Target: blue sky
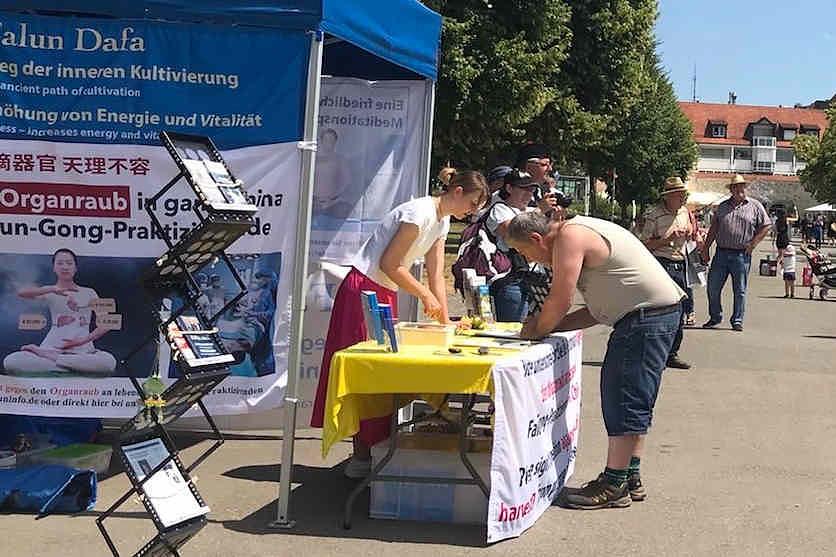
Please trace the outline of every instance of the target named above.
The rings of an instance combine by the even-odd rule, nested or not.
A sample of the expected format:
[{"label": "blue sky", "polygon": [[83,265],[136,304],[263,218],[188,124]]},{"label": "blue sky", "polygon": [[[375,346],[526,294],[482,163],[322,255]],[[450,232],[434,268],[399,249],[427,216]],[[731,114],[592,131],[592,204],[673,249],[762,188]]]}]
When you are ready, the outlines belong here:
[{"label": "blue sky", "polygon": [[776,105],[791,106],[796,103],[807,104],[817,99],[829,99],[836,91],[836,0],[659,0],[660,14],[656,30],[661,58],[679,98],[685,100],[692,99],[692,77],[696,63],[697,83],[697,98],[703,102],[727,102],[729,90],[737,93],[737,104]]}]

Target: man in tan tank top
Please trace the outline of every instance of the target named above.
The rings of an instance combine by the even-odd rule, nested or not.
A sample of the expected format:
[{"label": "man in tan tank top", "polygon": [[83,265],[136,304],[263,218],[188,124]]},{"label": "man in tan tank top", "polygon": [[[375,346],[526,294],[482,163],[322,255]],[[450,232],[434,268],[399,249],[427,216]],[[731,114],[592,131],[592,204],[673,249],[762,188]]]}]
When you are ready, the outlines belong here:
[{"label": "man in tan tank top", "polygon": [[[640,459],[664,369],[682,317],[681,300],[685,294],[639,240],[627,230],[613,223],[589,217],[577,217],[561,222],[550,222],[536,211],[515,216],[507,228],[505,241],[529,259],[551,267],[554,275],[551,289],[540,312],[527,320],[520,335],[526,338],[541,338],[555,331],[569,331],[604,324],[613,327],[601,371],[601,404],[609,441],[606,467],[601,475],[581,488],[565,490],[563,501],[568,507],[590,509],[630,506],[631,501],[642,501],[646,495],[639,472]],[[587,306],[569,313],[576,288],[582,293]]]}]

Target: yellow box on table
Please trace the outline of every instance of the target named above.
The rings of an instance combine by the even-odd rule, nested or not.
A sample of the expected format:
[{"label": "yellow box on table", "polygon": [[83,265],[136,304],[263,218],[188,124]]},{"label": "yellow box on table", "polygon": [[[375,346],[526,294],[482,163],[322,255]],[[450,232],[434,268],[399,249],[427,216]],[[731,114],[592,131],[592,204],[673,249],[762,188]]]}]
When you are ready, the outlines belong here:
[{"label": "yellow box on table", "polygon": [[400,344],[414,346],[435,346],[441,348],[446,348],[450,346],[454,343],[455,330],[455,325],[443,324],[428,322],[401,322],[396,325],[396,331],[398,335],[398,340]]}]

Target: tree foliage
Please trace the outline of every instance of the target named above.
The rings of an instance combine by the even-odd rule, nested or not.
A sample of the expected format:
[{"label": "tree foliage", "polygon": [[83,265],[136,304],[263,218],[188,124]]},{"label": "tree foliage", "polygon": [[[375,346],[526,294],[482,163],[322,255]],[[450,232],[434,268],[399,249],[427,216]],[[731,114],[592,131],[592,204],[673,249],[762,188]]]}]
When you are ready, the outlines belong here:
[{"label": "tree foliage", "polygon": [[617,132],[618,141],[613,148],[613,157],[617,165],[618,180],[615,195],[618,202],[624,207],[631,201],[643,206],[657,199],[661,185],[667,177],[678,176],[684,179],[697,160],[698,152],[693,136],[692,126],[679,107],[673,88],[654,56],[650,63],[649,79],[644,80],[635,106],[613,124]]},{"label": "tree foliage", "polygon": [[[816,137],[804,135],[797,136],[792,143],[798,157],[802,160],[806,161],[807,165],[799,174],[802,185],[816,200],[831,203],[836,203],[836,131],[833,126],[829,126],[823,135],[820,142]],[[836,116],[836,106],[827,110],[828,119],[832,122]]]},{"label": "tree foliage", "polygon": [[460,164],[479,167],[489,163],[494,154],[522,141],[528,124],[558,97],[558,90],[554,85],[568,54],[569,38],[568,20],[569,10],[565,2],[557,0],[516,0],[512,2],[497,2],[493,7],[482,0],[426,0],[425,4],[444,15],[442,34],[442,55],[438,80],[433,152],[436,163],[450,159]]},{"label": "tree foliage", "polygon": [[549,123],[558,123],[562,116],[562,127],[544,127],[544,141],[548,144],[560,147],[563,158],[581,161],[590,176],[603,177],[616,165],[614,146],[618,143],[615,122],[629,114],[639,101],[639,95],[647,78],[647,60],[655,48],[653,28],[657,12],[657,0],[574,0],[568,3],[571,7],[570,27],[572,31],[572,41],[565,67],[564,83],[568,90],[569,102],[548,107],[545,112]]},{"label": "tree foliage", "polygon": [[551,146],[559,169],[584,172],[593,178],[607,178],[614,167],[619,176],[617,194],[619,201],[650,202],[666,175],[684,175],[697,158],[690,124],[680,110],[670,83],[658,66],[653,28],[658,10],[657,0],[424,0],[425,4],[443,14],[442,53],[439,76],[433,150],[436,167],[447,160],[481,169],[500,161],[512,162],[513,151],[525,139]]}]

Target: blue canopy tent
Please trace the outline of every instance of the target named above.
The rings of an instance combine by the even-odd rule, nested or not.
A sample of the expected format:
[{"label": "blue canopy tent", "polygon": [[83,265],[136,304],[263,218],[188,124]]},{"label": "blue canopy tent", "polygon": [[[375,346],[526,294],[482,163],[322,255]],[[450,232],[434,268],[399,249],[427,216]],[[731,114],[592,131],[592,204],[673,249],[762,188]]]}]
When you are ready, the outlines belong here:
[{"label": "blue canopy tent", "polygon": [[[415,190],[427,188],[428,180],[434,92],[442,18],[416,0],[52,0],[0,0],[0,11],[64,17],[108,18],[123,21],[135,20],[267,29],[281,36],[310,39],[287,44],[304,45],[308,52],[277,52],[263,53],[265,71],[274,70],[286,89],[295,76],[282,75],[284,57],[307,56],[307,71],[288,90],[298,90],[300,98],[287,98],[289,119],[280,136],[287,141],[298,141],[302,162],[292,299],[292,314],[288,370],[298,370],[300,365],[303,313],[308,267],[308,254],[321,75],[328,75],[371,79],[422,79],[426,81],[424,125],[425,136],[421,156],[421,175]],[[285,399],[285,441],[283,445],[277,525],[289,525],[289,499],[297,405],[297,373],[289,372]]]}]

